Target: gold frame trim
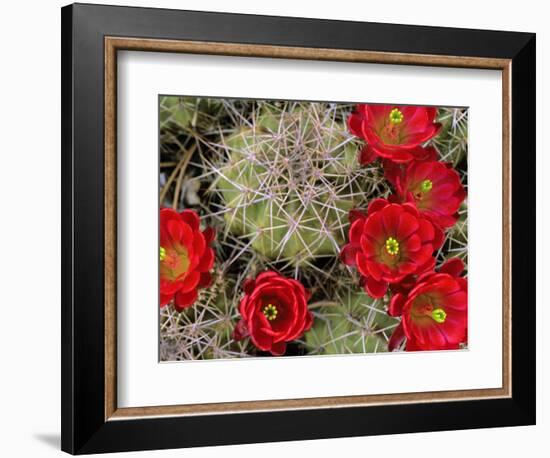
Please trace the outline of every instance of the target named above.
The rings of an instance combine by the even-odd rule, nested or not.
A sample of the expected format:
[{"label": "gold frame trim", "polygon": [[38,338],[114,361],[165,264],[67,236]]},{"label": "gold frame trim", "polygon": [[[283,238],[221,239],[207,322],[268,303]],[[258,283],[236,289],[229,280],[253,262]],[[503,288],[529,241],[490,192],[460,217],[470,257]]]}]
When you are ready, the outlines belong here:
[{"label": "gold frame trim", "polygon": [[[104,209],[105,215],[105,267],[105,421],[136,419],[147,417],[242,413],[263,411],[331,408],[393,404],[509,398],[512,392],[511,373],[511,170],[511,60],[489,58],[392,53],[366,51],[223,43],[112,37],[105,37],[104,125],[105,179]],[[503,384],[500,388],[375,395],[362,395],[264,401],[249,401],[224,403],[117,408],[116,287],[116,254],[117,238],[116,215],[117,190],[116,173],[116,118],[117,50],[183,53],[332,61],[490,69],[502,71],[502,120],[503,240],[502,301],[503,311],[502,354]]]}]

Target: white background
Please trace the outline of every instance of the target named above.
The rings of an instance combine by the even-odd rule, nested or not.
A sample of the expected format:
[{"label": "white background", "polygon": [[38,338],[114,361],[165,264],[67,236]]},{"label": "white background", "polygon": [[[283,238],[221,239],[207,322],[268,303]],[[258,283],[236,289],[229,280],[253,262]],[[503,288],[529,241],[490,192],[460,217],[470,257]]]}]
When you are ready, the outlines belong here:
[{"label": "white background", "polygon": [[[12,457],[40,457],[59,456],[60,312],[60,140],[59,126],[60,110],[60,2],[52,0],[5,2],[0,12],[0,40],[2,52],[0,79],[0,202],[2,213],[0,232],[0,258],[2,277],[0,284],[0,354],[2,358],[0,385],[0,455]],[[537,127],[538,131],[538,301],[538,426],[530,427],[268,444],[127,454],[123,456],[168,456],[244,458],[248,457],[381,455],[420,457],[463,457],[484,455],[510,457],[548,454],[550,429],[548,386],[550,343],[542,332],[550,327],[550,314],[543,309],[550,296],[541,286],[550,280],[542,261],[550,258],[550,244],[544,242],[542,235],[550,230],[547,203],[550,197],[550,182],[542,182],[549,170],[549,159],[543,159],[543,129],[547,129],[543,108],[550,106],[550,95],[542,87],[543,67],[547,65],[550,34],[547,30],[548,12],[542,10],[544,3],[539,0],[484,2],[465,0],[459,2],[394,0],[390,2],[361,2],[350,0],[334,2],[299,2],[288,0],[273,2],[212,0],[190,1],[131,1],[137,5],[281,15],[480,28],[537,31],[538,85]],[[125,3],[111,0],[112,5]]]},{"label": "white background", "polygon": [[[124,52],[119,56],[117,74],[119,80],[118,103],[118,277],[118,403],[124,407],[357,395],[502,387],[501,277],[501,167],[502,147],[501,110],[502,88],[500,72],[492,70],[457,69],[326,62],[313,62],[135,52]],[[151,306],[158,301],[158,222],[156,217],[144,219],[144,215],[156,215],[158,210],[158,94],[213,94],[228,97],[276,98],[418,104],[449,106],[469,106],[469,160],[468,164],[469,222],[469,309],[468,350],[464,351],[295,358],[253,358],[236,361],[200,361],[158,364],[158,308]],[[179,390],[158,389],[166,382],[186,388]],[[289,373],[294,380],[288,384]]]}]

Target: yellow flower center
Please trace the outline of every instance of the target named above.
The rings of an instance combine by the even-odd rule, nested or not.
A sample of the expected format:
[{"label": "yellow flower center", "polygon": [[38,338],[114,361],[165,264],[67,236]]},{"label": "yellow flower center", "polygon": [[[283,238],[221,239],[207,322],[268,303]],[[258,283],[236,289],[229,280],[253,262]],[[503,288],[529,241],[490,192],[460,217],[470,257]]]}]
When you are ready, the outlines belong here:
[{"label": "yellow flower center", "polygon": [[392,256],[397,255],[399,252],[399,243],[395,238],[391,237],[389,237],[385,243],[386,252]]},{"label": "yellow flower center", "polygon": [[395,124],[399,124],[403,121],[404,117],[402,113],[398,108],[393,108],[395,109],[392,109],[389,115],[389,119],[390,123]]},{"label": "yellow flower center", "polygon": [[264,307],[263,312],[266,317],[269,321],[273,321],[277,318],[278,312],[277,308],[272,304],[268,304],[268,305]]},{"label": "yellow flower center", "polygon": [[427,192],[431,190],[433,186],[433,184],[431,180],[427,179],[421,182],[420,188],[422,192]]},{"label": "yellow flower center", "polygon": [[179,245],[166,248],[161,246],[159,251],[160,259],[160,273],[161,277],[173,281],[180,279],[183,275],[187,274],[189,268],[190,262],[187,249],[184,247]]},{"label": "yellow flower center", "polygon": [[443,309],[439,308],[435,309],[431,312],[431,314],[432,318],[438,323],[444,323],[446,319],[447,314],[446,313]]}]

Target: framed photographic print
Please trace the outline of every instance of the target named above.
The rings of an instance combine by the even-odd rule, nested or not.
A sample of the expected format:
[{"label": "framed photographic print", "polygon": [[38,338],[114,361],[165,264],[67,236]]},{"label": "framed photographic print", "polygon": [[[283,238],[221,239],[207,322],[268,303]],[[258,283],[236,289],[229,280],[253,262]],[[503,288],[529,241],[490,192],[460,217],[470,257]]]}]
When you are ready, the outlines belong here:
[{"label": "framed photographic print", "polygon": [[535,424],[535,34],[76,4],[62,8],[62,173],[63,179],[62,450],[76,454]]}]

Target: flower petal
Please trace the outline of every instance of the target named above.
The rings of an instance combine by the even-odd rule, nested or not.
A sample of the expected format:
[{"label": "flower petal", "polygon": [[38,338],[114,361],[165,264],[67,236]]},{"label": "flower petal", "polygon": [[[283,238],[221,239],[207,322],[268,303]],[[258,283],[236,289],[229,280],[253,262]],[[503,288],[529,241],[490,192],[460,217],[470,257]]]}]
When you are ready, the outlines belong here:
[{"label": "flower petal", "polygon": [[179,291],[175,296],[175,300],[174,305],[177,311],[180,312],[184,309],[190,307],[196,301],[198,297],[198,293],[196,289],[185,292]]},{"label": "flower petal", "polygon": [[212,281],[212,275],[208,272],[202,272],[200,278],[199,282],[197,286],[198,289],[211,287]]},{"label": "flower petal", "polygon": [[365,284],[365,289],[368,294],[373,298],[382,298],[386,292],[388,287],[388,283],[384,281],[378,281],[371,277],[367,277]]},{"label": "flower petal", "polygon": [[206,244],[209,245],[213,242],[216,236],[216,230],[212,227],[207,227],[202,233],[205,239]]},{"label": "flower petal", "polygon": [[446,273],[454,277],[459,277],[464,270],[464,262],[459,258],[450,258],[437,270],[441,273]]},{"label": "flower petal", "polygon": [[385,207],[389,204],[388,200],[383,198],[378,198],[373,200],[372,200],[368,206],[367,212],[369,216],[376,212],[379,211]]},{"label": "flower petal", "polygon": [[405,335],[403,329],[402,323],[399,323],[399,324],[394,330],[392,334],[388,343],[388,348],[390,352],[393,351],[400,346],[403,341],[405,337]]},{"label": "flower petal", "polygon": [[356,262],[356,256],[360,249],[359,247],[350,244],[346,244],[342,249],[340,254],[340,258],[345,265],[351,266],[355,266]]},{"label": "flower petal", "polygon": [[203,254],[197,266],[196,265],[196,270],[200,272],[204,272],[208,271],[213,268],[215,258],[214,251],[210,248],[208,248]]},{"label": "flower petal", "polygon": [[286,351],[287,346],[286,342],[278,342],[272,344],[270,351],[274,356],[283,356]]},{"label": "flower petal", "polygon": [[184,279],[179,282],[179,292],[185,293],[190,291],[196,288],[200,280],[200,272],[194,271],[188,274]]},{"label": "flower petal", "polygon": [[389,306],[388,311],[388,315],[395,317],[401,316],[405,302],[406,298],[403,294],[397,293],[392,296]]},{"label": "flower petal", "polygon": [[362,234],[363,234],[364,226],[365,219],[357,219],[352,223],[350,228],[349,231],[349,238],[350,242],[356,245],[358,245],[360,241]]},{"label": "flower petal", "polygon": [[396,234],[398,240],[405,240],[419,228],[419,223],[417,218],[408,213],[403,212],[399,220],[399,223]]},{"label": "flower petal", "polygon": [[187,223],[191,228],[194,231],[198,231],[200,226],[200,218],[196,212],[192,210],[188,209],[184,210],[180,213],[181,217],[181,219]]},{"label": "flower petal", "polygon": [[367,144],[367,145],[363,146],[363,147],[360,152],[359,159],[360,164],[364,166],[368,165],[377,159],[377,155],[375,150]]},{"label": "flower petal", "polygon": [[369,272],[367,259],[363,252],[359,251],[358,251],[356,255],[356,265],[360,273],[364,276],[369,276],[370,272]]},{"label": "flower petal", "polygon": [[247,336],[248,336],[248,331],[246,325],[246,323],[242,318],[236,325],[233,331],[233,338],[235,341],[239,341],[243,339]]}]

